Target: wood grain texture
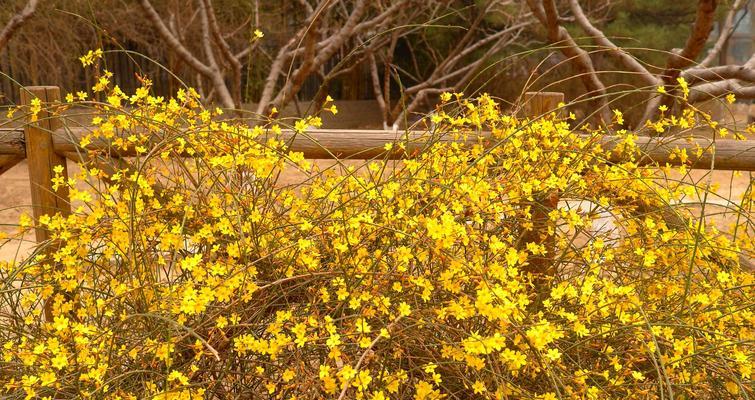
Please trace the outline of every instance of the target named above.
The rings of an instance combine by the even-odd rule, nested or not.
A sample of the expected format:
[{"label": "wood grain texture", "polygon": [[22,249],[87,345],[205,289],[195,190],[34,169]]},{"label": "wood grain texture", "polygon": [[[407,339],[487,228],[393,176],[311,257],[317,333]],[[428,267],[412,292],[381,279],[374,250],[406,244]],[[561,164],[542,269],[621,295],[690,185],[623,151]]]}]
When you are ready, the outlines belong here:
[{"label": "wood grain texture", "polygon": [[563,103],[565,98],[564,93],[558,92],[526,92],[524,96],[523,111],[524,115],[531,118],[535,118],[543,116],[553,111],[558,111],[559,107],[558,108],[559,103]]},{"label": "wood grain texture", "polygon": [[26,151],[24,141],[24,132],[22,128],[0,128],[0,155],[15,156],[23,158],[26,158]]},{"label": "wood grain texture", "polygon": [[[373,130],[314,129],[302,134],[297,134],[289,130],[284,130],[280,138],[289,144],[290,151],[303,152],[305,157],[311,159],[328,159],[339,158],[360,159],[383,158],[394,159],[411,158],[431,140],[452,141],[462,142],[449,136],[439,138],[422,131],[401,131],[396,133],[391,131]],[[686,149],[691,161],[688,165],[696,169],[755,171],[755,140],[712,139],[703,137],[698,137],[692,140],[678,137],[652,137],[640,136],[637,140],[638,147],[644,152],[645,156],[635,161],[640,165],[644,166],[656,164],[677,166],[681,164],[680,159],[673,156],[675,148]],[[54,146],[57,153],[75,152],[78,147],[70,138],[79,138],[91,131],[89,128],[74,128],[64,131],[59,129],[53,136]],[[612,136],[605,136],[599,139],[605,150],[612,150],[624,139]],[[405,143],[406,152],[393,151],[387,152],[384,147],[387,143]],[[109,149],[112,156],[134,157],[136,153],[131,149],[125,151]],[[488,132],[481,132],[479,136],[485,146],[495,145]],[[107,150],[106,144],[102,142],[93,142],[87,149]],[[613,153],[608,161],[613,162],[624,162],[624,156]],[[698,146],[706,150],[699,159],[694,157]],[[476,143],[478,138],[468,137],[466,143]]]},{"label": "wood grain texture", "polygon": [[[314,129],[298,135],[291,131],[283,131],[282,139],[289,143],[289,150],[304,153],[305,158],[314,159],[331,159],[336,158],[367,159],[378,157],[392,159],[411,158],[426,145],[430,137],[427,132],[415,131],[403,131],[397,132],[376,130]],[[691,167],[697,169],[755,171],[755,140],[712,139],[703,137],[696,138],[691,141],[685,138],[673,137],[641,137],[636,141],[646,156],[636,161],[639,165],[668,164],[675,166],[680,165],[680,159],[671,157],[675,148],[686,149],[692,161]],[[57,129],[52,136],[54,151],[59,154],[78,151],[78,139],[91,132],[93,128],[85,127]],[[23,130],[5,130],[0,132],[0,155],[12,155],[25,157],[26,151],[24,147]],[[133,149],[123,150],[108,149],[107,144],[101,141],[94,141],[87,149],[102,151],[106,150],[114,157],[131,157],[136,154]],[[406,152],[385,152],[384,144],[400,142],[406,143]],[[605,149],[613,149],[622,139],[606,135],[600,140]],[[489,133],[483,132],[479,135],[487,146],[495,143],[489,139]],[[699,159],[693,157],[698,146],[707,149]],[[608,161],[617,162],[624,160],[621,155],[613,154]],[[439,140],[454,141],[449,136]]]},{"label": "wood grain texture", "polygon": [[[68,188],[64,186],[59,187],[57,191],[53,190],[52,179],[55,175],[54,168],[59,165],[63,167],[62,175],[67,181],[66,159],[55,151],[52,132],[61,127],[58,119],[50,110],[49,105],[60,101],[60,93],[59,88],[50,86],[21,88],[21,100],[23,105],[28,107],[34,98],[39,98],[43,105],[42,110],[38,113],[36,121],[28,121],[23,130],[26,156],[28,164],[34,220],[38,221],[41,216],[58,212],[68,216],[71,211],[68,192]],[[35,231],[37,243],[41,243],[51,239],[49,232],[45,229],[37,227]]]}]

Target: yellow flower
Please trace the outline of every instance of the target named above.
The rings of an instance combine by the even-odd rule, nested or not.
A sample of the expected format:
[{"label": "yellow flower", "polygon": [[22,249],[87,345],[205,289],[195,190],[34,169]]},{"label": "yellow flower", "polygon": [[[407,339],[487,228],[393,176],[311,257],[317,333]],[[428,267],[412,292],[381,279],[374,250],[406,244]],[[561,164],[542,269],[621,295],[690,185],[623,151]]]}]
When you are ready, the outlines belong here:
[{"label": "yellow flower", "polygon": [[481,394],[487,391],[487,388],[484,382],[477,380],[476,380],[472,387],[473,390],[475,394]]},{"label": "yellow flower", "polygon": [[622,112],[619,110],[613,109],[615,110],[612,110],[617,124],[622,125],[624,124],[623,116]]},{"label": "yellow flower", "polygon": [[174,350],[174,345],[169,343],[165,343],[161,345],[160,345],[155,352],[155,356],[160,360],[164,361],[167,363],[170,359],[170,355]]},{"label": "yellow flower", "polygon": [[58,331],[62,331],[68,328],[69,324],[69,320],[67,317],[63,316],[58,316],[54,317],[54,325],[53,323],[54,328]]},{"label": "yellow flower", "polygon": [[182,373],[180,371],[174,370],[172,371],[171,371],[168,377],[168,381],[170,382],[177,381],[182,385],[186,386],[189,382],[189,379]]},{"label": "yellow flower", "polygon": [[39,98],[33,98],[30,103],[31,121],[34,121],[33,122],[38,120],[38,115],[41,111],[42,107],[41,106],[41,102]]},{"label": "yellow flower", "polygon": [[405,302],[401,302],[399,306],[399,315],[403,317],[409,316],[411,313],[411,309],[410,305]]},{"label": "yellow flower", "polygon": [[556,361],[561,358],[561,353],[558,349],[554,348],[552,348],[548,350],[545,357],[552,361]]},{"label": "yellow flower", "polygon": [[689,89],[687,81],[682,77],[678,77],[677,80],[679,86],[682,91],[683,97],[686,101],[689,95]]},{"label": "yellow flower", "polygon": [[44,372],[40,374],[41,381],[41,385],[44,386],[49,386],[57,380],[56,374],[53,372]]},{"label": "yellow flower", "polygon": [[637,371],[632,371],[631,374],[634,380],[641,381],[645,380],[645,377],[641,372]]},{"label": "yellow flower", "polygon": [[84,67],[86,67],[94,64],[94,62],[102,57],[103,53],[102,49],[98,49],[93,51],[89,50],[87,54],[83,56],[79,57],[79,59]]},{"label": "yellow flower", "polygon": [[372,380],[369,369],[365,369],[360,371],[359,372],[352,383],[352,386],[356,387],[360,392],[365,391],[371,382]]},{"label": "yellow flower", "polygon": [[58,353],[52,360],[52,366],[57,369],[59,370],[66,367],[68,364],[68,360],[66,356],[62,353]]},{"label": "yellow flower", "polygon": [[431,384],[425,381],[419,381],[415,386],[415,393],[414,400],[421,400],[440,399],[440,390],[436,390]]},{"label": "yellow flower", "polygon": [[286,369],[282,375],[282,378],[284,382],[290,382],[295,376],[296,375],[293,370],[289,369]]}]

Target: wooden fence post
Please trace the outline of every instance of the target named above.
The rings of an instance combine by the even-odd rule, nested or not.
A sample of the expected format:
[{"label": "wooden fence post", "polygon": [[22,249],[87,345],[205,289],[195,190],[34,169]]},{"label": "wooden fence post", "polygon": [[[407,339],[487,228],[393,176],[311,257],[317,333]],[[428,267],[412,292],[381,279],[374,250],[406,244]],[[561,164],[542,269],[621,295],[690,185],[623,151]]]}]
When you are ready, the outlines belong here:
[{"label": "wooden fence post", "polygon": [[[37,113],[36,121],[28,120],[24,127],[24,132],[26,155],[28,166],[36,240],[38,244],[49,241],[51,237],[50,232],[38,225],[40,217],[44,215],[59,213],[66,216],[71,214],[68,188],[64,184],[56,190],[53,189],[52,179],[55,175],[54,169],[57,165],[63,167],[61,175],[67,182],[68,177],[65,158],[55,153],[53,145],[52,132],[61,126],[59,119],[49,108],[50,104],[60,102],[60,91],[58,87],[50,86],[35,86],[22,88],[20,94],[21,104],[27,107],[28,112],[34,98],[38,98],[42,106],[42,110]],[[47,321],[52,321],[52,302],[48,298],[44,306],[44,316]],[[55,247],[53,243],[44,251],[48,254],[54,251]]]},{"label": "wooden fence post", "polygon": [[564,93],[558,92],[526,92],[524,96],[523,111],[525,116],[532,118],[540,117],[552,111],[557,111],[559,103],[564,102]]},{"label": "wooden fence post", "polygon": [[[537,291],[542,294],[546,288],[547,281],[555,272],[555,259],[556,239],[555,234],[550,234],[548,229],[555,229],[549,218],[550,212],[557,209],[560,196],[557,190],[546,193],[541,193],[535,197],[530,210],[533,226],[532,230],[524,232],[520,242],[522,248],[531,242],[545,246],[546,253],[544,256],[532,256],[526,271],[534,275],[534,281]],[[559,103],[564,102],[564,94],[557,92],[526,92],[524,98],[523,110],[526,117],[533,118],[542,117],[553,111],[557,111]]]},{"label": "wooden fence post", "polygon": [[[53,145],[52,132],[60,127],[61,123],[56,116],[43,106],[41,111],[37,115],[37,121],[27,121],[24,128],[25,146],[28,165],[32,204],[35,223],[44,215],[59,212],[64,215],[70,215],[71,211],[67,186],[60,186],[57,191],[53,190],[52,179],[55,175],[53,168],[59,165],[63,167],[62,176],[67,180],[66,158],[55,153]],[[60,91],[58,87],[52,86],[34,86],[22,88],[20,93],[21,103],[28,108],[34,98],[38,98],[43,105],[60,102]],[[50,239],[49,231],[38,226],[35,230],[37,243],[41,243]]]}]

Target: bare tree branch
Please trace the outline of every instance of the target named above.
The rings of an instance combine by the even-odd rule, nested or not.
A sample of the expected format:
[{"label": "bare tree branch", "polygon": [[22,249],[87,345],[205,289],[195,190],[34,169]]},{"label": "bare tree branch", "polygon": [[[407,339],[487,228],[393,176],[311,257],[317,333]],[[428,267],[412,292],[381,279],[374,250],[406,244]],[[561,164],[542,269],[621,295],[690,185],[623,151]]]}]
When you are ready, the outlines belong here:
[{"label": "bare tree branch", "polygon": [[16,13],[6,24],[0,32],[0,51],[5,47],[12,36],[24,23],[29,18],[35,13],[39,0],[29,0],[23,9]]},{"label": "bare tree branch", "polygon": [[[660,76],[665,85],[675,85],[678,77],[683,74],[683,69],[691,66],[704,47],[709,37],[712,30],[717,6],[717,0],[699,0],[696,13],[696,17],[685,45],[684,49],[675,49],[669,57],[666,67]],[[647,103],[645,110],[640,122],[651,120],[655,118],[659,111],[659,105],[672,106],[675,97],[670,94],[662,95],[654,95]]]},{"label": "bare tree branch", "polygon": [[575,17],[577,24],[589,35],[590,35],[597,44],[606,48],[611,56],[618,58],[627,69],[636,73],[646,82],[650,85],[657,86],[662,84],[662,80],[652,74],[632,56],[617,46],[606,37],[604,33],[593,25],[588,18],[579,4],[579,0],[569,0],[571,9]]},{"label": "bare tree branch", "polygon": [[144,11],[148,18],[153,24],[160,35],[181,58],[194,69],[205,76],[209,76],[212,74],[212,70],[206,65],[192,54],[170,30],[165,24],[160,16],[154,8],[149,0],[140,0],[140,3]]},{"label": "bare tree branch", "polygon": [[735,17],[738,12],[746,2],[745,0],[736,0],[728,12],[723,25],[719,31],[719,36],[714,46],[709,51],[705,58],[699,64],[700,67],[709,67],[716,59],[727,42],[729,38],[733,33],[735,28]]},{"label": "bare tree branch", "polygon": [[309,30],[314,21],[325,12],[328,7],[332,7],[334,1],[324,0],[319,3],[317,7],[310,12],[299,30],[290,38],[288,42],[279,49],[277,54],[272,63],[264,85],[261,97],[256,112],[261,115],[265,113],[269,108],[273,98],[276,87],[280,78],[283,74],[286,63],[293,59],[296,55],[296,50],[300,49],[299,44]]},{"label": "bare tree branch", "polygon": [[[383,25],[400,26],[396,18],[399,12],[407,8],[413,0],[395,0],[384,7],[382,2],[367,0],[356,0],[349,12],[345,7],[348,2],[336,0],[322,0],[308,17],[302,27],[287,44],[280,49],[272,65],[266,81],[257,111],[261,115],[272,105],[282,106],[291,101],[301,88],[305,78],[317,72],[322,72],[324,66],[339,53],[343,54],[345,49],[351,49],[348,56],[351,63],[357,63],[367,58],[369,49],[387,43],[385,39],[373,40],[375,35],[373,30],[382,29]],[[321,27],[323,39],[319,41],[311,41],[318,32],[310,32],[312,27]],[[322,77],[325,82],[330,81],[330,75],[339,72],[334,70]],[[278,85],[281,77],[286,77],[279,89]],[[367,40],[363,40],[362,35],[372,36]],[[362,45],[354,46],[356,38]],[[287,65],[290,73],[283,75]],[[295,62],[300,64],[295,68]]]},{"label": "bare tree branch", "polygon": [[692,65],[704,47],[709,37],[712,30],[717,6],[717,0],[699,0],[696,14],[696,18],[693,24],[691,32],[687,40],[684,48],[680,51],[674,51],[669,57],[666,68],[662,75],[664,82],[669,83],[674,83],[681,71],[681,69]]},{"label": "bare tree branch", "polygon": [[588,53],[577,44],[565,28],[561,26],[554,0],[526,0],[533,13],[547,29],[549,42],[559,47],[561,52],[571,61],[588,92],[587,95],[592,98],[592,102],[597,113],[606,121],[610,121],[610,111],[607,106],[606,88],[599,78]]},{"label": "bare tree branch", "polygon": [[164,22],[152,5],[149,0],[140,0],[141,6],[148,18],[157,30],[160,35],[183,61],[211,82],[215,91],[224,107],[229,108],[235,108],[236,104],[234,103],[233,98],[225,82],[223,73],[215,60],[211,42],[211,38],[209,18],[205,4],[202,0],[198,0],[201,28],[202,26],[202,42],[208,63],[203,62],[192,53],[171,31]]},{"label": "bare tree branch", "polygon": [[233,97],[234,103],[239,104],[241,103],[241,77],[242,65],[239,59],[233,53],[229,45],[223,36],[219,27],[211,0],[201,0],[204,10],[207,15],[210,28],[215,42],[220,49],[225,61],[229,63],[233,74],[232,78],[233,86]]},{"label": "bare tree branch", "polygon": [[695,103],[721,97],[731,93],[732,94],[741,99],[751,99],[755,98],[755,86],[743,86],[738,80],[730,79],[732,80],[727,80],[703,84],[696,86],[690,88],[690,93],[688,99],[689,103]]},{"label": "bare tree branch", "polygon": [[755,92],[755,86],[747,86],[746,83],[755,83],[755,54],[753,54],[749,60],[743,65],[728,65],[710,68],[697,68],[685,70],[682,75],[688,82],[691,87],[688,102],[694,103],[726,95],[731,92],[737,97],[741,99],[752,99]]},{"label": "bare tree branch", "polygon": [[726,65],[722,66],[705,69],[701,68],[689,69],[682,72],[682,76],[687,81],[689,85],[695,85],[702,82],[710,83],[711,82],[731,79],[749,82],[755,82],[755,70],[745,65]]},{"label": "bare tree branch", "polygon": [[369,60],[370,74],[375,98],[381,111],[381,115],[383,116],[383,128],[387,130],[388,128],[387,122],[389,118],[389,112],[388,105],[384,96],[385,96],[383,89],[381,88],[381,84],[376,60],[374,53],[370,52],[368,60]]},{"label": "bare tree branch", "polygon": [[[404,119],[410,114],[415,113],[425,107],[431,96],[447,91],[459,91],[478,75],[484,64],[507,45],[512,43],[520,32],[533,22],[525,8],[518,7],[518,13],[506,16],[508,20],[504,29],[488,30],[484,23],[497,6],[510,12],[517,3],[509,0],[488,0],[473,7],[466,7],[455,11],[457,16],[468,23],[465,27],[462,35],[456,40],[452,39],[453,46],[446,50],[428,48],[431,68],[424,70],[417,68],[414,75],[392,64],[396,39],[400,36],[398,30],[393,30],[391,43],[387,49],[381,47],[379,51],[382,55],[384,70],[381,84],[375,53],[369,55],[370,73],[374,92],[383,116],[383,125],[387,129]],[[394,79],[402,85],[401,76],[407,77],[413,84],[401,89],[401,97],[394,102],[391,101],[390,83]],[[421,37],[405,36],[407,45],[423,40],[424,31],[420,29],[415,32]],[[437,9],[429,9],[428,20],[432,21]],[[400,35],[408,35],[410,32],[401,31]],[[472,55],[484,49],[481,55]]]}]

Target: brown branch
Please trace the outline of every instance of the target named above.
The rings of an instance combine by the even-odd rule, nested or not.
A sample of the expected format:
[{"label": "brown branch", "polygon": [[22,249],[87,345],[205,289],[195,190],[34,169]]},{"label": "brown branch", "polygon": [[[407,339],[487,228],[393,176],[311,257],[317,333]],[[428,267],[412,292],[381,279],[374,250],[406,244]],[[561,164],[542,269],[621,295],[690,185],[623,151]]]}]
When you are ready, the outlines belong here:
[{"label": "brown branch", "polygon": [[264,85],[261,97],[256,110],[257,114],[261,115],[266,113],[270,107],[279,78],[283,75],[285,64],[296,57],[298,52],[305,50],[300,48],[300,44],[314,22],[318,18],[330,7],[335,3],[329,0],[323,0],[318,4],[317,8],[312,10],[307,17],[302,26],[291,38],[288,42],[279,49],[272,63]]},{"label": "brown branch", "polygon": [[749,60],[744,64],[740,66],[736,65],[728,65],[704,69],[705,68],[696,68],[685,70],[682,74],[691,86],[701,82],[701,84],[691,87],[690,94],[688,102],[693,103],[722,96],[732,92],[737,97],[741,99],[752,99],[754,94],[752,86],[743,85],[746,83],[755,83],[755,54],[753,54]]},{"label": "brown branch", "polygon": [[745,0],[736,0],[728,12],[723,25],[720,31],[719,36],[715,44],[709,51],[705,58],[700,62],[699,67],[705,67],[710,66],[716,59],[726,44],[728,40],[735,30],[734,21],[736,14],[742,7],[745,3]]},{"label": "brown branch", "polygon": [[695,103],[716,98],[719,98],[731,93],[740,99],[755,99],[755,86],[743,86],[736,80],[732,79],[716,82],[711,82],[691,87],[688,99],[688,103]]},{"label": "brown branch", "polygon": [[395,1],[391,6],[384,10],[378,15],[374,18],[364,21],[353,27],[353,31],[355,34],[364,32],[372,30],[377,30],[378,26],[388,21],[391,16],[401,10],[405,8],[409,5],[408,0],[402,0],[398,1]]},{"label": "brown branch", "polygon": [[206,78],[212,83],[214,92],[217,93],[223,106],[227,108],[234,108],[235,104],[232,96],[225,83],[223,73],[215,59],[210,30],[209,16],[205,4],[202,0],[197,0],[202,32],[201,40],[208,62],[206,63],[197,58],[174,34],[165,23],[162,18],[154,8],[149,0],[140,0],[141,7],[160,35],[184,62],[192,68],[200,75]]},{"label": "brown branch", "polygon": [[571,61],[588,93],[594,108],[605,121],[610,121],[611,117],[606,97],[606,88],[599,78],[588,53],[577,44],[568,32],[560,23],[554,0],[526,0],[536,18],[547,27],[549,41],[559,47],[560,51]]},{"label": "brown branch", "polygon": [[700,68],[688,69],[682,72],[681,76],[685,78],[689,85],[694,85],[703,82],[709,82],[733,79],[749,82],[755,82],[755,70],[744,65],[725,65],[711,68]]},{"label": "brown branch", "polygon": [[[299,90],[304,80],[312,70],[318,70],[342,48],[346,42],[358,33],[357,29],[366,29],[364,24],[358,23],[366,13],[371,2],[367,0],[357,0],[349,16],[337,32],[330,35],[324,42],[324,46],[316,51],[310,62],[310,52],[308,49],[305,53],[303,65],[294,72],[292,79],[286,81],[283,87],[272,102],[280,106],[285,105]],[[382,16],[392,13],[401,8],[395,5],[404,6],[409,3],[405,1],[399,1],[387,10],[380,14],[376,19],[384,18]],[[353,62],[357,62],[356,58]]]},{"label": "brown branch", "polygon": [[664,82],[671,84],[675,83],[676,78],[680,75],[681,69],[692,65],[706,44],[712,30],[717,6],[717,0],[699,0],[695,20],[690,34],[683,49],[670,55],[666,68],[662,75]]},{"label": "brown branch", "polygon": [[214,72],[200,60],[193,55],[170,30],[165,24],[160,16],[151,4],[149,0],[140,0],[140,4],[148,18],[156,28],[160,35],[178,55],[181,59],[202,75],[209,78]]},{"label": "brown branch", "polygon": [[208,77],[213,84],[213,87],[216,91],[221,103],[227,108],[235,108],[235,103],[233,97],[225,83],[224,77],[215,57],[212,42],[212,36],[210,26],[210,22],[209,11],[204,0],[197,0],[200,12],[201,39],[205,54],[208,60],[209,66],[211,73]]},{"label": "brown branch", "polygon": [[316,36],[318,32],[319,19],[316,19],[309,27],[304,43],[304,47],[305,51],[302,56],[302,63],[293,73],[291,78],[287,80],[283,87],[272,102],[282,107],[292,99],[297,94],[307,77],[314,70],[318,69],[318,64],[316,64]]},{"label": "brown branch", "polygon": [[298,3],[303,6],[308,14],[312,14],[314,11],[314,9],[310,3],[306,0],[298,0]]},{"label": "brown branch", "polygon": [[478,13],[471,25],[466,30],[466,32],[462,38],[458,42],[450,54],[438,66],[437,70],[443,70],[446,64],[458,54],[461,53],[473,38],[476,33],[478,28],[486,17],[492,7],[493,2],[488,1],[485,7],[485,9]]},{"label": "brown branch", "polygon": [[593,25],[588,18],[579,4],[579,0],[569,0],[571,9],[575,17],[577,24],[589,35],[590,35],[597,44],[606,48],[611,56],[619,59],[626,68],[637,73],[642,79],[650,85],[655,86],[661,85],[662,81],[651,73],[631,55],[615,45],[612,41],[608,39],[604,33]]},{"label": "brown branch", "polygon": [[[660,75],[664,85],[676,85],[676,80],[682,73],[682,69],[687,67],[693,64],[695,59],[704,48],[713,26],[713,22],[717,5],[717,0],[699,0],[696,14],[696,18],[693,24],[691,32],[685,44],[685,48],[681,50],[675,49],[669,57],[665,71]],[[661,105],[670,107],[674,101],[675,97],[669,94],[665,95],[658,95],[652,94],[645,107],[645,110],[640,120],[640,124],[653,119],[657,116]]]},{"label": "brown branch", "polygon": [[[525,21],[511,26],[505,29],[499,31],[478,41],[471,45],[466,47],[465,49],[450,60],[446,65],[454,66],[465,57],[482,47],[489,44],[491,42],[498,40],[498,42],[492,47],[499,48],[503,42],[503,37],[514,33],[516,34],[532,23],[526,18]],[[510,43],[510,38],[505,41]]]},{"label": "brown branch", "polygon": [[235,104],[240,106],[241,102],[241,85],[242,65],[240,61],[233,53],[229,45],[223,36],[219,27],[214,9],[211,0],[200,0],[204,5],[205,10],[213,37],[225,60],[230,64],[233,75],[233,99]]},{"label": "brown branch", "polygon": [[16,31],[35,13],[39,0],[29,0],[23,9],[14,15],[6,24],[0,33],[0,50],[2,50]]},{"label": "brown branch", "polygon": [[391,70],[396,47],[398,42],[399,32],[397,29],[392,35],[391,42],[386,52],[386,56],[384,61],[383,78],[383,94],[385,97],[385,102],[387,106],[384,112],[384,128],[387,128],[389,124],[393,124],[394,120],[394,115],[390,112],[391,96],[390,86],[392,74],[391,75]]},{"label": "brown branch", "polygon": [[389,114],[388,106],[384,97],[384,93],[381,84],[376,60],[374,53],[370,52],[368,56],[370,71],[371,80],[375,97],[381,112],[383,119],[383,125],[384,129],[388,129],[388,112]]}]

